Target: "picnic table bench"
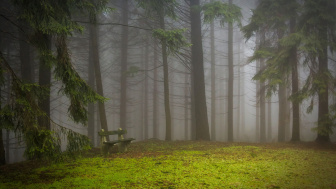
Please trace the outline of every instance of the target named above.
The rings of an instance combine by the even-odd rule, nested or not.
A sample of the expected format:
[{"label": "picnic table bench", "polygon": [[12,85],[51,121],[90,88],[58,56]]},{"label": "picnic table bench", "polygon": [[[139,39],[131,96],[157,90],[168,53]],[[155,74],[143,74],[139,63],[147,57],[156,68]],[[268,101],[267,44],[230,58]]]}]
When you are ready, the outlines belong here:
[{"label": "picnic table bench", "polygon": [[[126,128],[124,131],[122,128],[117,129],[119,130],[109,131],[104,131],[104,129],[103,129],[97,133],[101,138],[101,150],[102,154],[106,155],[109,151],[109,149],[111,146],[118,145],[118,150],[119,152],[123,152],[127,151],[127,148],[130,143],[134,140],[136,139],[132,138],[129,138],[125,139],[123,135],[127,133],[127,132]],[[118,140],[107,141],[107,136],[109,136],[110,135],[118,135]]]}]

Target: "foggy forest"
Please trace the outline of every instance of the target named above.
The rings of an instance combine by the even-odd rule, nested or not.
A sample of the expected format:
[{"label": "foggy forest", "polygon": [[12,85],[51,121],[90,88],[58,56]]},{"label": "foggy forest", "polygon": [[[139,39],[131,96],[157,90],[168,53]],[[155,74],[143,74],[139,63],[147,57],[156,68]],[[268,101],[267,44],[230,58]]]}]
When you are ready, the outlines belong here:
[{"label": "foggy forest", "polygon": [[[0,165],[11,164],[28,160],[57,159],[63,154],[75,154],[79,151],[102,148],[102,137],[104,132],[117,133],[124,129],[127,137],[133,140],[129,146],[129,153],[143,142],[178,142],[217,144],[283,145],[304,144],[334,145],[336,141],[335,127],[336,123],[336,1],[331,0],[137,0],[0,0]],[[332,185],[324,185],[331,188],[336,187],[335,178]],[[114,136],[107,136],[107,140],[115,140]],[[333,150],[333,161],[336,156]]]}]

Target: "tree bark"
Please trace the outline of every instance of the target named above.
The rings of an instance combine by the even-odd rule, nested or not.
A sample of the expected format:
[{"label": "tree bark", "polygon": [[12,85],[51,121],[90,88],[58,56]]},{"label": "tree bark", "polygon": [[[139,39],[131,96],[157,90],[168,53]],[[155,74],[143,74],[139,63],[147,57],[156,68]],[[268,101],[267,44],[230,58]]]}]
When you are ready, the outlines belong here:
[{"label": "tree bark", "polygon": [[[295,100],[292,100],[292,108],[293,106],[292,114],[293,118],[292,123],[292,134],[291,141],[300,141],[300,123],[299,102]],[[299,80],[298,75],[297,53],[297,49],[298,48],[294,47],[291,49],[290,62],[292,66],[292,70],[291,74],[292,80],[292,94],[296,94],[297,93],[299,89],[298,84]],[[291,33],[295,33],[296,22],[296,18],[294,17],[293,16],[290,20],[290,31]]]},{"label": "tree bark", "polygon": [[237,63],[238,63],[237,68],[237,97],[238,95],[237,102],[237,115],[236,134],[236,138],[239,142],[240,140],[240,134],[241,129],[240,120],[242,119],[241,114],[241,70],[240,72],[241,66],[240,48],[241,40],[241,36],[240,34],[235,36],[237,36],[237,41],[238,51],[237,56],[238,54]]},{"label": "tree bark", "polygon": [[[329,142],[330,140],[329,134],[331,129],[329,115],[329,99],[328,84],[329,80],[327,75],[328,69],[328,47],[324,45],[323,50],[323,51],[319,53],[318,60],[318,73],[319,81],[321,81],[324,83],[319,84],[318,95],[318,134],[316,140],[316,142]],[[321,39],[326,41],[327,37],[326,30],[320,30]]]},{"label": "tree bark", "polygon": [[[97,133],[95,133],[95,107],[94,103],[89,103],[88,106],[88,136],[91,141],[91,143],[94,147],[95,143],[95,139],[97,135]],[[95,78],[94,71],[95,65],[94,67],[93,52],[93,46],[91,38],[90,37],[89,44],[89,53],[88,72],[88,84],[93,90],[95,87]],[[90,27],[92,27],[91,25]]]},{"label": "tree bark", "polygon": [[127,73],[126,75],[128,63],[127,57],[128,51],[128,26],[127,28],[128,22],[128,0],[120,0],[121,2],[122,21],[123,27],[122,25],[121,42],[121,60],[120,65],[121,67],[120,84],[120,128],[125,129],[126,129],[127,103]]},{"label": "tree bark", "polygon": [[188,88],[189,90],[190,86],[188,80],[188,75],[187,73],[188,69],[185,69],[186,73],[185,76],[184,80],[185,78],[185,89],[184,93],[185,97],[184,102],[184,122],[185,120],[184,125],[185,125],[184,132],[184,139],[187,140],[189,139],[189,128],[188,130],[189,126],[189,104],[190,104],[189,100],[189,96],[190,94]]},{"label": "tree bark", "polygon": [[[171,114],[170,110],[169,91],[169,83],[168,66],[168,62],[167,57],[168,59],[167,50],[167,46],[165,41],[162,41],[162,55],[163,63],[164,89],[164,101],[165,109],[166,127],[166,132],[165,139],[166,141],[170,141],[172,139],[171,136]],[[165,24],[164,17],[162,14],[160,17],[160,28],[164,30],[165,30]]]},{"label": "tree bark", "polygon": [[[241,119],[240,136],[241,136],[245,138],[245,118],[246,120],[245,113],[245,72],[244,65],[243,65],[241,73],[241,83],[242,81],[241,94],[242,94],[241,96],[242,100],[241,98],[241,105],[242,103],[241,108],[242,106],[241,111]],[[243,53],[242,53],[243,55],[246,54],[244,53],[245,49],[243,44]],[[243,59],[244,61],[245,63],[245,58]]]},{"label": "tree bark", "polygon": [[286,110],[287,105],[286,100],[287,102],[286,95],[286,88],[285,84],[281,84],[283,85],[279,85],[278,97],[279,99],[279,108],[278,125],[278,142],[283,142],[285,141],[285,137],[286,119]]},{"label": "tree bark", "polygon": [[[233,63],[233,25],[234,24],[230,23],[228,25],[228,92],[227,90],[228,98],[228,140],[229,142],[233,142],[233,97],[233,82],[234,78]],[[232,0],[229,0],[229,4],[232,5]]]},{"label": "tree bark", "polygon": [[[6,153],[4,147],[3,140],[4,142],[3,137],[3,129],[0,128],[0,166],[3,165],[7,164],[6,163]],[[2,99],[1,86],[0,88],[0,111],[2,107]]]},{"label": "tree bark", "polygon": [[192,51],[191,60],[193,68],[194,89],[193,93],[195,102],[194,103],[195,107],[196,135],[196,140],[210,140],[209,127],[208,121],[206,101],[205,90],[204,73],[203,58],[202,37],[201,30],[201,22],[200,11],[196,7],[200,6],[200,0],[190,0],[191,14],[190,12],[191,30],[191,38],[192,48],[191,46]]},{"label": "tree bark", "polygon": [[[258,80],[256,83],[256,137],[256,142],[259,142],[260,140],[260,83]],[[256,45],[260,45],[260,38],[261,34],[259,31],[256,35]],[[257,74],[260,70],[260,68],[261,62],[260,64],[260,59],[256,61],[256,72]]]},{"label": "tree bark", "polygon": [[211,140],[215,141],[216,139],[216,77],[215,66],[216,62],[215,57],[215,43],[214,36],[215,38],[214,29],[214,22],[212,21],[210,25],[210,36],[211,58],[210,63],[211,61]]},{"label": "tree bark", "polygon": [[[260,92],[259,90],[260,104],[260,142],[262,143],[266,142],[266,112],[265,93],[265,82],[260,82]],[[263,47],[265,44],[265,33],[263,30],[261,33],[260,42]],[[264,70],[265,68],[265,61],[266,60],[262,59],[260,61],[260,70]]]},{"label": "tree bark", "polygon": [[[1,128],[0,129],[0,166],[6,164],[6,154],[8,158],[8,155],[6,153],[4,143],[3,136],[3,132]],[[0,34],[0,50],[1,52],[3,47],[4,41],[3,43],[3,38]],[[1,91],[1,85],[0,88],[0,111],[2,107],[2,99],[3,99]],[[2,22],[0,22],[0,27],[3,28]],[[3,2],[1,2],[0,5],[3,6]],[[6,137],[6,141],[8,141],[8,138],[9,137]],[[8,142],[7,143],[6,145],[8,145]]]},{"label": "tree bark", "polygon": [[145,55],[144,53],[145,58],[144,62],[145,66],[145,74],[144,95],[144,135],[145,139],[148,139],[148,75],[147,75],[149,56],[149,45],[148,38],[146,38],[145,47]]},{"label": "tree bark", "polygon": [[154,138],[158,138],[158,128],[159,128],[157,123],[158,119],[157,120],[158,110],[157,103],[158,99],[157,80],[158,79],[157,68],[158,57],[157,52],[157,46],[155,42],[155,40],[153,45],[154,47],[154,59],[153,64],[154,62],[154,68],[153,85],[153,136]]},{"label": "tree bark", "polygon": [[[95,18],[93,23],[90,26],[90,40],[92,40],[91,45],[92,43],[92,52],[94,64],[95,78],[96,82],[97,92],[99,95],[104,96],[103,90],[103,86],[102,82],[100,66],[99,54],[98,43],[98,37],[97,32],[98,34],[98,29],[96,23],[96,18]],[[98,102],[99,112],[99,116],[101,125],[102,126],[100,127],[106,131],[108,131],[107,119],[106,118],[105,106],[104,102]],[[109,140],[109,138],[107,135],[107,140]]]},{"label": "tree bark", "polygon": [[193,68],[191,65],[191,71],[190,80],[191,84],[190,99],[190,105],[191,121],[191,127],[190,131],[191,135],[191,140],[196,140],[196,126],[195,109],[195,105],[194,88],[194,79]]},{"label": "tree bark", "polygon": [[[279,109],[278,112],[278,142],[284,142],[286,139],[286,128],[287,122],[286,124],[287,115],[286,117],[287,103],[287,93],[286,84],[284,83],[279,85],[278,96]],[[282,38],[283,38],[284,32],[280,29],[276,32],[278,32],[278,40]],[[282,48],[279,43],[278,47],[279,51]],[[285,77],[283,77],[282,80],[285,81]]]},{"label": "tree bark", "polygon": [[272,142],[272,105],[271,98],[270,96],[267,100],[267,136],[268,142]]},{"label": "tree bark", "polygon": [[[258,80],[256,83],[256,142],[260,142],[260,83]],[[257,60],[256,63],[256,67],[257,73],[260,69],[260,60]]]},{"label": "tree bark", "polygon": [[[162,55],[163,73],[163,82],[164,98],[164,102],[166,118],[166,135],[165,140],[170,141],[171,139],[171,116],[170,111],[169,92],[169,84],[168,65],[168,64],[167,44],[163,39],[161,46]],[[165,25],[164,16],[162,15],[160,15],[160,28],[164,30],[165,30]]]}]

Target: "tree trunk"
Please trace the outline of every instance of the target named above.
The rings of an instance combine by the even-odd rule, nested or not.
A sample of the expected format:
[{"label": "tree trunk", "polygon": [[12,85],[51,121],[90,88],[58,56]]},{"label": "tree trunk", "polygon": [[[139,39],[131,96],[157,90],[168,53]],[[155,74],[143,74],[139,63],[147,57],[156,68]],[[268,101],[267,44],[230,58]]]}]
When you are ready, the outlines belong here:
[{"label": "tree trunk", "polygon": [[[288,100],[290,95],[289,92],[290,92],[287,85],[286,86],[286,105],[285,116],[286,114],[285,119],[285,139],[286,141],[290,141],[291,139],[291,129],[292,131],[291,124],[291,114],[292,116],[291,112],[292,108],[291,107],[291,102]],[[288,76],[287,79],[288,80],[289,80]]]},{"label": "tree trunk", "polygon": [[147,69],[148,71],[149,54],[149,45],[148,38],[146,38],[145,47],[145,55],[144,53],[145,58],[144,62],[145,66],[145,74],[144,95],[144,135],[145,139],[148,139],[148,74]]},{"label": "tree trunk", "polygon": [[[103,86],[102,82],[100,66],[99,54],[98,43],[98,34],[97,36],[98,29],[96,23],[96,18],[94,18],[94,20],[93,24],[90,25],[90,40],[92,40],[91,45],[92,43],[92,53],[94,64],[95,78],[96,82],[97,92],[99,95],[104,96],[103,90]],[[103,129],[105,130],[103,131],[108,131],[107,119],[106,118],[105,106],[104,102],[98,102],[99,112],[99,116],[102,130]],[[107,140],[109,140],[109,138],[107,135]]]},{"label": "tree trunk", "polygon": [[[287,105],[287,93],[286,84],[284,83],[279,85],[278,96],[279,109],[278,110],[278,142],[284,142],[286,139],[286,128],[287,122],[286,124],[287,115],[286,117]],[[278,38],[278,40],[282,39],[284,34],[283,30],[279,29],[277,32]],[[281,47],[279,43],[278,47],[279,51],[280,51],[282,47]],[[282,80],[285,81],[285,79],[283,76]]]},{"label": "tree trunk", "polygon": [[[319,53],[318,60],[318,73],[319,81],[323,81],[325,83],[319,84],[318,101],[318,133],[316,140],[316,142],[328,142],[331,140],[330,139],[329,135],[331,130],[331,126],[329,116],[329,108],[328,81],[329,83],[328,74],[328,56],[327,52],[328,52],[327,46],[323,47],[323,51]],[[328,30],[322,30],[324,31],[320,31],[321,38],[324,40],[327,38],[326,31]]]},{"label": "tree trunk", "polygon": [[[256,83],[256,142],[259,142],[260,140],[260,83],[258,80]],[[260,60],[257,60],[256,63],[256,72],[257,74],[260,69]]]},{"label": "tree trunk", "polygon": [[127,99],[127,73],[126,75],[127,70],[127,66],[128,62],[127,58],[128,50],[128,26],[127,28],[128,22],[128,0],[121,0],[122,24],[125,26],[122,26],[121,41],[121,63],[120,61],[121,66],[120,85],[120,128],[125,129],[126,129]]},{"label": "tree trunk", "polygon": [[[229,142],[233,142],[234,138],[233,140],[233,82],[234,78],[233,65],[233,25],[234,24],[230,23],[228,25],[228,88],[227,92],[228,96],[228,140]],[[229,4],[232,5],[232,0],[229,0]]]},{"label": "tree trunk", "polygon": [[173,81],[171,82],[170,91],[170,96],[169,94],[170,102],[171,118],[171,140],[174,140],[174,136],[175,132],[174,127],[175,126],[174,123],[175,119],[174,121],[174,113],[175,115],[174,109],[175,111],[174,104],[175,88],[173,84],[174,84],[174,74],[175,76],[174,72],[171,72],[169,75],[170,81]]},{"label": "tree trunk", "polygon": [[[291,141],[300,141],[300,118],[299,107],[300,105],[298,101],[294,100],[292,100],[292,108],[293,106],[292,114],[293,118],[292,123],[292,134]],[[297,55],[297,48],[295,47],[291,50],[290,61],[290,62],[292,66],[292,70],[291,74],[292,80],[292,94],[296,94],[298,91],[299,90],[298,85],[299,80],[298,75]],[[290,31],[291,33],[295,33],[296,23],[296,18],[294,17],[293,16],[290,20]]]},{"label": "tree trunk", "polygon": [[184,136],[185,134],[184,139],[187,140],[189,139],[188,135],[189,136],[189,106],[190,102],[189,101],[189,97],[190,93],[188,89],[190,88],[190,86],[188,80],[188,75],[187,73],[188,69],[186,68],[185,70],[186,72],[184,80],[185,79],[184,83],[185,81],[185,89],[184,93],[185,97],[184,102],[184,121],[185,121],[184,125],[185,125],[184,134]]},{"label": "tree trunk", "polygon": [[[323,17],[320,24],[320,28],[318,32],[318,37],[322,45],[322,49],[318,51],[319,55],[318,56],[318,71],[317,80],[322,83],[318,83],[318,118],[317,135],[316,142],[330,142],[330,136],[329,136],[332,132],[332,123],[329,116],[329,84],[330,80],[328,74],[329,74],[328,65],[328,39],[328,30],[331,30],[331,32],[334,32],[335,24],[327,24]],[[335,15],[335,1],[331,1],[323,2],[320,6],[329,12],[330,15]]]},{"label": "tree trunk", "polygon": [[[140,135],[139,139],[142,140],[147,139],[145,138],[144,137],[144,113],[145,115],[144,110],[144,87],[143,84],[140,88],[140,96],[139,94],[140,100],[140,109],[139,113],[140,117],[138,125],[139,127],[139,137]],[[143,52],[143,50],[141,51]],[[143,53],[141,54],[143,55]]]},{"label": "tree trunk", "polygon": [[[242,96],[240,97],[242,98],[241,101],[242,106],[241,111],[241,125],[240,134],[244,139],[245,137],[245,118],[246,120],[245,113],[245,72],[244,65],[242,65],[241,76],[241,80],[242,84],[241,91]],[[245,49],[243,44],[242,48],[243,54],[242,52],[243,56],[245,53]],[[245,55],[243,58],[243,59],[245,63]]]},{"label": "tree trunk", "polygon": [[195,105],[194,88],[194,78],[193,69],[191,65],[191,71],[190,80],[191,84],[190,99],[190,105],[191,121],[191,132],[190,130],[191,136],[191,140],[196,140],[196,126],[195,109]]},{"label": "tree trunk", "polygon": [[[6,156],[7,163],[11,163],[9,162],[10,158],[10,152],[9,154],[10,148],[10,130],[6,130],[6,144],[5,148]],[[7,98],[7,105],[10,101],[11,97],[11,83],[12,85],[11,81],[10,76],[11,75],[7,74],[7,87],[8,85],[7,89],[6,94],[7,92],[7,97],[5,97],[6,100]],[[14,149],[14,156],[18,155],[17,154],[17,149]],[[8,50],[7,55],[9,60],[9,49],[6,50]],[[3,98],[4,100],[4,97],[2,97]]]},{"label": "tree trunk", "polygon": [[195,8],[200,6],[200,0],[190,0],[191,14],[190,12],[191,26],[191,43],[193,44],[191,48],[192,52],[191,60],[193,68],[194,90],[193,92],[195,100],[194,104],[195,106],[196,136],[196,140],[210,140],[209,128],[206,103],[205,88],[204,74],[203,57],[202,38],[201,29],[201,21],[200,10]]},{"label": "tree trunk", "polygon": [[283,85],[279,85],[278,97],[279,99],[279,108],[278,125],[278,142],[283,142],[285,141],[285,137],[286,119],[286,110],[287,105],[286,100],[287,102],[286,95],[286,88],[285,84],[281,84]]},{"label": "tree trunk", "polygon": [[[7,164],[6,163],[6,153],[4,147],[3,140],[4,142],[3,137],[3,129],[0,128],[0,166],[3,165]],[[2,107],[2,99],[1,86],[0,88],[0,111]],[[8,151],[7,152],[8,154]]]},{"label": "tree trunk", "polygon": [[[96,118],[97,116],[96,120],[96,124],[97,130],[101,131],[100,130],[102,129],[101,125],[100,116],[99,107],[99,103],[97,108],[97,104],[96,107],[96,109],[99,111],[96,111]],[[96,137],[96,143],[99,144],[100,144],[100,137]],[[109,140],[109,138],[106,139]]]},{"label": "tree trunk", "polygon": [[[6,153],[4,145],[3,134],[3,130],[1,128],[3,127],[0,127],[0,166],[6,164],[6,156],[8,153],[8,151],[6,155]],[[3,39],[3,38],[0,34],[0,51],[4,50],[2,49],[4,44]],[[2,107],[2,99],[3,99],[1,91],[1,85],[0,88],[0,111]],[[3,28],[2,23],[1,21],[0,23],[0,27]],[[2,6],[3,1],[2,3],[1,1],[0,5]],[[8,141],[8,138],[7,136],[6,139]],[[7,158],[7,162],[8,160],[10,158]],[[8,145],[8,142],[7,143],[6,145]],[[1,126],[1,122],[0,124]],[[9,85],[9,82],[8,83]]]},{"label": "tree trunk", "polygon": [[6,153],[4,149],[3,138],[3,131],[4,130],[0,129],[0,166],[3,165],[7,164],[6,163]]},{"label": "tree trunk", "polygon": [[268,142],[272,142],[272,105],[271,98],[270,96],[267,100],[267,134]]},{"label": "tree trunk", "polygon": [[[95,107],[94,103],[89,103],[88,106],[88,136],[91,141],[91,143],[94,147],[95,143],[95,139],[97,135],[97,133],[95,133]],[[91,38],[90,37],[89,44],[89,51],[88,78],[88,85],[93,89],[95,88],[95,84],[94,65],[95,64],[93,58],[93,46]],[[91,25],[90,27],[92,27]]]},{"label": "tree trunk", "polygon": [[242,119],[241,114],[241,70],[240,72],[241,66],[240,48],[241,40],[241,36],[240,34],[235,36],[237,36],[237,41],[238,51],[237,56],[238,54],[237,63],[238,63],[237,68],[237,97],[238,95],[237,102],[237,118],[236,131],[236,135],[235,135],[237,140],[240,141],[240,132],[241,128],[240,121]]},{"label": "tree trunk", "polygon": [[[169,83],[168,66],[168,62],[167,57],[168,59],[166,43],[163,39],[162,44],[162,51],[163,69],[164,88],[164,103],[165,109],[166,127],[166,132],[165,139],[166,141],[170,141],[172,139],[171,136],[171,114],[170,110],[169,91]],[[160,17],[160,25],[161,29],[165,30],[165,24],[164,17],[162,14]]]},{"label": "tree trunk", "polygon": [[[42,56],[40,60],[39,75],[39,85],[42,86],[49,88],[49,91],[45,98],[41,99],[40,98],[38,104],[40,108],[40,109],[46,113],[46,118],[45,116],[41,117],[39,117],[38,122],[40,127],[46,129],[50,130],[50,120],[49,122],[50,114],[50,95],[51,75],[51,69],[48,65],[48,63]],[[44,34],[42,34],[41,39],[45,43],[45,47],[49,49],[50,51],[51,47],[51,36]]]},{"label": "tree trunk", "polygon": [[[266,142],[266,112],[265,93],[265,82],[260,82],[260,89],[259,93],[260,101],[259,99],[260,107],[260,142],[262,143]],[[261,33],[260,42],[262,46],[264,46],[265,40],[265,33],[263,30]],[[266,60],[262,59],[260,61],[260,70],[264,70],[265,68],[265,61]]]},{"label": "tree trunk", "polygon": [[210,25],[210,36],[211,58],[210,63],[211,61],[211,140],[215,141],[216,139],[216,80],[215,63],[216,65],[215,58],[215,43],[214,36],[215,38],[214,29],[214,22],[212,21]]},{"label": "tree trunk", "polygon": [[154,47],[154,59],[153,64],[154,62],[154,68],[153,85],[153,136],[154,138],[158,138],[158,129],[159,127],[157,123],[158,108],[157,105],[158,98],[157,81],[158,76],[157,71],[157,64],[158,60],[157,51],[157,46],[155,42],[155,40],[153,45]]}]

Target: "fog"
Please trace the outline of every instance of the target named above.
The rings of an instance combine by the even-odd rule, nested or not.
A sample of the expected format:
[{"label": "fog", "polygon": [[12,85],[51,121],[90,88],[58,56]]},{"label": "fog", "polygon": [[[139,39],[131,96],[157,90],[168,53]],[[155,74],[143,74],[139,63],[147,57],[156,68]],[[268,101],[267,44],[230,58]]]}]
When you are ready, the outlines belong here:
[{"label": "fog", "polygon": [[[135,142],[150,139],[166,140],[166,123],[164,87],[164,79],[161,44],[152,34],[153,29],[160,27],[156,18],[147,17],[143,9],[138,7],[134,1],[129,0],[127,10],[122,5],[122,1],[109,1],[109,6],[115,10],[97,15],[97,36],[98,51],[103,90],[103,96],[109,99],[104,104],[108,130],[116,130],[121,127],[127,130],[127,137],[135,138]],[[211,140],[228,142],[228,112],[233,112],[233,142],[260,143],[259,134],[260,114],[258,81],[252,79],[260,68],[256,61],[249,61],[257,45],[255,35],[247,41],[237,24],[233,24],[233,61],[234,65],[233,96],[233,109],[228,109],[228,24],[221,25],[218,21],[214,20],[215,58],[214,62],[215,70],[215,88],[212,92],[211,50],[211,30],[210,25],[202,20],[202,33],[205,87],[206,102],[210,136]],[[168,76],[171,119],[171,140],[195,140],[191,102],[192,90],[192,80],[191,76],[192,68],[190,47],[183,47],[176,53],[168,53]],[[68,114],[69,100],[64,94],[60,93],[61,83],[51,76],[50,117],[54,123],[51,127],[56,128],[57,124],[61,125],[81,134],[89,136],[94,147],[100,147],[100,139],[97,133],[102,129],[98,103],[93,104],[93,109],[88,110],[91,115],[87,125],[75,124]],[[83,33],[75,33],[67,39],[73,65],[78,74],[97,91],[96,74],[90,64],[93,46],[90,40],[90,25],[87,19],[79,15],[72,17],[84,27]],[[288,101],[287,117],[279,118],[279,109],[278,94],[276,90],[270,98],[266,98],[266,142],[278,142],[278,119],[285,119],[287,124],[285,130],[285,141],[290,141],[292,137],[292,113],[291,100]],[[310,97],[300,104],[300,141],[315,141],[317,133],[311,130],[316,126],[318,115],[318,99],[314,97],[314,107],[311,113],[307,113],[306,109],[311,105]],[[188,6],[185,1],[177,1],[181,4],[177,11],[177,19],[165,18],[166,29],[186,28],[184,35],[190,44],[190,22],[188,10]],[[11,131],[3,130],[3,138],[4,144],[10,152],[6,155],[11,163],[23,160],[24,143],[19,143],[17,136]],[[257,3],[256,1],[236,0],[232,2],[241,8],[242,16],[242,26],[246,26],[249,22]],[[298,68],[299,76],[299,88],[302,88],[309,74],[309,70],[301,61]],[[8,54],[14,61],[18,62],[19,50],[13,50]],[[34,58],[35,76],[34,80],[38,81],[38,59],[36,54]],[[336,60],[335,54],[330,54],[329,69],[335,70],[334,62],[330,59]],[[121,117],[123,97],[126,104],[124,118]],[[329,105],[335,103],[336,98],[330,93]],[[212,112],[212,95],[214,91],[215,112]],[[336,142],[336,134],[330,134],[331,142]],[[211,123],[211,115],[215,116],[214,126]],[[288,98],[291,93],[288,83]],[[122,123],[121,119],[125,119],[125,127]],[[211,128],[215,128],[215,133],[211,133]],[[126,70],[123,65],[127,61]],[[2,92],[8,88],[2,87]],[[202,4],[209,2],[202,0]],[[66,149],[64,144],[61,149]]]}]

